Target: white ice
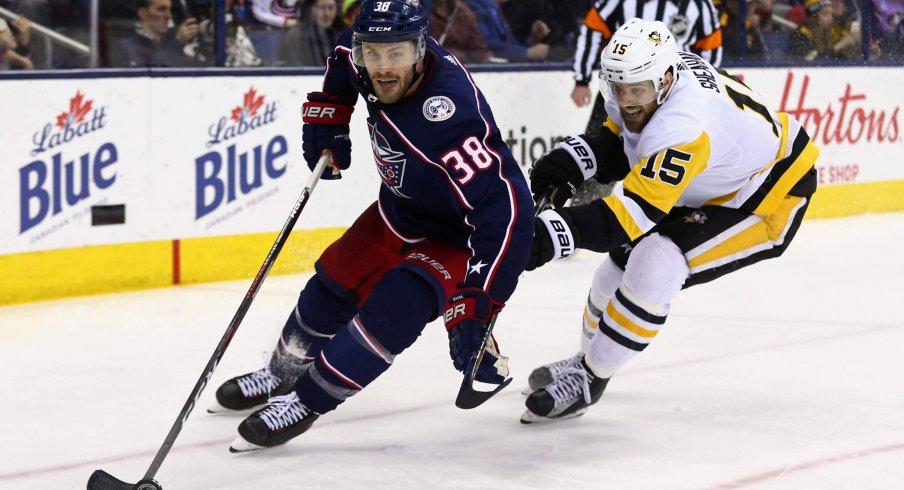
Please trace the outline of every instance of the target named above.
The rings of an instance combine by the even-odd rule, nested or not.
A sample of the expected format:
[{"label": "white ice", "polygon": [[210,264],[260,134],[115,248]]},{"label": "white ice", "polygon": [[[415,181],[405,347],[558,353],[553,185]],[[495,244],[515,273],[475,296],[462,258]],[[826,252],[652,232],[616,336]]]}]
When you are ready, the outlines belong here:
[{"label": "white ice", "polygon": [[[545,425],[521,426],[524,397],[520,393],[532,368],[577,352],[582,307],[599,255],[586,252],[525,275],[496,326],[500,346],[510,356],[515,383],[483,406],[467,412],[453,406],[461,376],[451,367],[443,326],[434,322],[384,376],[284,447],[235,456],[226,450],[240,418],[205,413],[216,386],[226,378],[261,367],[261,351],[271,349],[307,275],[269,277],[203,395],[156,477],[165,489],[730,489],[904,489],[904,287],[904,213],[805,222],[787,254],[679,294],[665,328],[652,345],[615,376],[601,402],[580,418]],[[83,488],[95,468],[134,484],[144,475],[250,284],[246,280],[0,307],[0,375],[3,381],[0,408],[0,489]]]}]

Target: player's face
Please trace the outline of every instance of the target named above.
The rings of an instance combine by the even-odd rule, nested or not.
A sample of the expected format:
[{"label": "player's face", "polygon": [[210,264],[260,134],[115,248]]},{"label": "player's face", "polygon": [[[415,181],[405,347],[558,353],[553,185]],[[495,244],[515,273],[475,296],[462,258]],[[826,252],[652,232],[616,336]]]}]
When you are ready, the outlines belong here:
[{"label": "player's face", "polygon": [[408,91],[414,76],[414,65],[418,63],[413,42],[407,41],[396,43],[364,43],[362,50],[363,63],[367,70],[375,93],[381,102],[389,104],[399,101]]},{"label": "player's face", "polygon": [[[619,111],[627,129],[633,132],[640,132],[647,124],[659,106],[657,100],[658,94],[652,81],[642,81],[644,82],[626,83],[610,82],[611,91],[619,107]],[[671,73],[667,73],[665,78],[664,91],[669,90],[672,80]]]},{"label": "player's face", "polygon": [[652,81],[644,81],[633,83],[622,83],[614,82],[610,83],[610,89],[619,107],[620,113],[628,130],[638,133],[646,124],[657,107],[657,94]]}]

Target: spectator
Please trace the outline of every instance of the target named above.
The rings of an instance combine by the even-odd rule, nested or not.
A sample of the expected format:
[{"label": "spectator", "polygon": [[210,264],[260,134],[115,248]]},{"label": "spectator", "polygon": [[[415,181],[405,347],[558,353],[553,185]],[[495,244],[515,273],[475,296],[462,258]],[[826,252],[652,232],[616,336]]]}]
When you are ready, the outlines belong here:
[{"label": "spectator", "polygon": [[[80,0],[0,0],[0,5],[28,19],[33,23],[57,30],[65,35],[73,36],[72,28],[84,28],[84,17],[81,11],[82,5]],[[47,48],[43,36],[32,36],[27,46],[19,43],[22,48],[27,48],[27,58],[40,67],[48,67],[52,66],[51,53]],[[12,24],[11,28],[15,31],[16,27]]]},{"label": "spectator", "polygon": [[549,28],[542,22],[532,29],[534,43],[531,45],[516,38],[500,6],[505,0],[467,0],[467,4],[476,16],[478,27],[489,49],[497,56],[512,62],[537,61],[543,61],[548,57],[549,45],[543,42],[537,42],[549,33]]},{"label": "spectator", "polygon": [[489,49],[477,25],[477,20],[474,14],[466,4],[459,0],[433,0],[431,7],[431,17],[430,22],[431,34],[443,48],[451,52],[463,63],[487,63],[493,55]]},{"label": "spectator", "polygon": [[193,58],[184,52],[184,46],[198,36],[199,28],[197,19],[189,18],[172,31],[168,27],[172,19],[171,8],[171,0],[136,0],[136,11],[139,21],[134,32],[116,41],[111,51],[109,65],[115,67],[182,67],[200,65]]},{"label": "spectator", "polygon": [[746,17],[743,37],[740,32],[739,0],[724,0],[721,5],[720,22],[722,28],[724,49],[727,56],[737,59],[741,57],[741,42],[745,43],[747,57],[760,58],[764,54],[765,48],[762,33],[772,31],[772,0],[747,0],[746,5]]},{"label": "spectator", "polygon": [[0,18],[0,69],[9,69],[11,63],[19,66],[25,70],[30,70],[34,69],[34,65],[28,55],[28,50],[31,25],[29,20],[23,15],[19,15],[16,19],[11,21],[13,25],[17,30],[15,36],[12,32],[8,23],[2,18]]},{"label": "spectator", "polygon": [[874,14],[873,31],[879,56],[885,59],[898,60],[904,59],[904,2],[897,0],[874,0]]},{"label": "spectator", "polygon": [[252,12],[254,17],[259,21],[270,26],[280,28],[290,28],[298,23],[299,15],[299,0],[252,0]]},{"label": "spectator", "polygon": [[[235,10],[236,2],[232,0],[225,0],[225,21],[227,29],[226,38],[226,54],[225,67],[239,67],[258,66],[262,64],[262,60],[257,55],[256,50],[247,33],[246,26],[240,19]],[[196,6],[203,5],[208,11],[196,9],[192,16],[200,20],[199,25],[199,34],[190,42],[186,46],[185,52],[190,54],[201,63],[211,63],[215,58],[215,29],[214,6],[212,2],[200,2],[192,5]]]},{"label": "spectator", "polygon": [[362,0],[343,0],[341,10],[343,23],[345,28],[350,28],[353,24],[354,20],[361,8]]},{"label": "spectator", "polygon": [[[502,9],[517,39],[532,39],[548,44],[550,51],[546,60],[555,61],[571,60],[574,55],[576,39],[585,14],[592,4],[590,0],[509,0],[502,3]],[[546,33],[542,32],[545,25]]]},{"label": "spectator", "polygon": [[344,30],[343,20],[338,14],[338,5],[335,0],[304,0],[302,5],[300,22],[288,30],[283,39],[279,59],[289,66],[326,66],[326,61],[336,45],[339,34]]},{"label": "spectator", "polygon": [[855,57],[858,49],[856,42],[859,31],[859,24],[857,28],[857,34],[850,32],[840,41],[833,40],[833,30],[835,23],[835,10],[832,6],[832,0],[805,0],[804,7],[807,14],[807,21],[796,30],[790,34],[788,48],[791,55],[803,60],[811,61],[845,59]]},{"label": "spectator", "polygon": [[862,53],[861,49],[862,45],[861,24],[859,13],[847,0],[831,0],[831,7],[833,11],[832,41],[834,48],[841,58],[848,59],[856,59],[862,57]]}]

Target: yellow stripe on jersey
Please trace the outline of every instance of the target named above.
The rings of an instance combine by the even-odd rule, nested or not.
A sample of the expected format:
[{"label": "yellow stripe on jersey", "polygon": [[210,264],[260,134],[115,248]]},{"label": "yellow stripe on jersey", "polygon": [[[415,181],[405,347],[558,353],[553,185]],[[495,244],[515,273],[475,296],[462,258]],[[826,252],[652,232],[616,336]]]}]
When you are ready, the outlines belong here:
[{"label": "yellow stripe on jersey", "polygon": [[[796,157],[789,167],[783,172],[777,181],[753,211],[753,213],[762,216],[767,216],[773,213],[781,205],[782,201],[789,192],[815,164],[820,152],[812,141],[808,140],[802,151]],[[784,113],[778,114],[783,126],[781,147],[777,159],[763,170],[770,169],[783,159],[790,139],[788,135],[788,114]],[[792,158],[795,156],[790,154],[788,158]]]},{"label": "yellow stripe on jersey", "polygon": [[711,152],[710,137],[704,130],[697,139],[688,143],[669,148],[641,160],[639,164],[635,165],[624,181],[624,189],[638,196],[664,213],[669,212],[692,179],[706,169]]},{"label": "yellow stripe on jersey", "polygon": [[658,331],[644,328],[636,324],[616,309],[615,308],[612,301],[610,299],[606,312],[619,326],[643,338],[650,339],[657,335]]},{"label": "yellow stripe on jersey", "polygon": [[705,131],[694,141],[666,149],[642,159],[639,163],[632,166],[632,170],[625,179],[622,192],[617,192],[603,199],[613,212],[622,227],[631,240],[638,238],[650,229],[670,211],[692,179],[706,169],[711,152],[710,139]]},{"label": "yellow stripe on jersey", "polygon": [[644,228],[639,225],[629,210],[622,201],[618,194],[614,193],[603,199],[604,203],[610,208],[621,226],[629,237],[630,241],[637,239],[645,233]]},{"label": "yellow stripe on jersey", "polygon": [[611,131],[616,136],[620,135],[621,129],[612,119],[612,118],[607,116],[606,120],[603,124],[603,126]]},{"label": "yellow stripe on jersey", "polygon": [[[735,227],[712,239],[717,245],[710,247],[708,243],[701,244],[698,248],[706,250],[697,256],[691,251],[687,254],[688,264],[692,272],[696,273],[747,257],[763,250],[769,249],[784,241],[786,232],[790,223],[806,198],[792,196],[788,196],[783,199],[778,208],[772,215],[764,217],[751,216],[739,225],[748,224],[748,226]],[[733,232],[737,227],[739,231]]]}]

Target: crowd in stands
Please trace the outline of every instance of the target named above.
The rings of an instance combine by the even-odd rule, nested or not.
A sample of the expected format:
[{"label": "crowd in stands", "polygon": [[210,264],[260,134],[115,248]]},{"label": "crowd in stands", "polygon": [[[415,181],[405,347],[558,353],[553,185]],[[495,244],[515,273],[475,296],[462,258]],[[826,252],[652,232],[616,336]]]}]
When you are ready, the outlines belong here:
[{"label": "crowd in stands", "polygon": [[[742,59],[770,61],[787,60],[816,63],[832,60],[864,60],[864,50],[871,60],[904,61],[904,0],[706,0],[719,15],[724,62]],[[519,62],[572,62],[582,26],[598,30],[608,39],[606,20],[587,15],[607,0],[422,0],[430,13],[431,35],[465,64]],[[279,66],[323,66],[340,33],[351,25],[361,0],[226,0],[226,67]],[[215,65],[214,0],[100,0],[99,65],[109,67],[202,67]],[[15,20],[0,18],[0,69],[69,68],[88,67],[88,57],[52,43],[32,28],[35,23],[88,45],[90,0],[0,0],[0,6],[19,15]],[[864,21],[872,33],[865,51],[863,40]],[[864,2],[869,2],[871,16],[864,20]],[[668,26],[675,19],[662,19]]]}]

